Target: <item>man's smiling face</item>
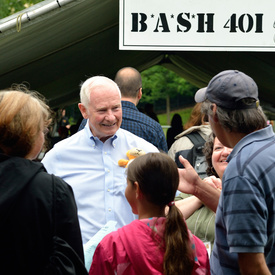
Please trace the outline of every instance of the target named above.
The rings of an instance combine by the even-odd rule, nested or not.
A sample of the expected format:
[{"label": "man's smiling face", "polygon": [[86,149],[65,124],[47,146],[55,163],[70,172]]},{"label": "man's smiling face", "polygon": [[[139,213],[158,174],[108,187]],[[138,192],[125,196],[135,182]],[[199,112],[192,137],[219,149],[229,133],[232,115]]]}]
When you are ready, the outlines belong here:
[{"label": "man's smiling face", "polygon": [[94,136],[98,137],[103,143],[109,138],[115,134],[120,127],[122,120],[122,116],[121,99],[120,94],[118,89],[112,82],[107,82],[94,88],[90,95],[90,102],[87,110],[87,116],[89,120],[90,128]]}]

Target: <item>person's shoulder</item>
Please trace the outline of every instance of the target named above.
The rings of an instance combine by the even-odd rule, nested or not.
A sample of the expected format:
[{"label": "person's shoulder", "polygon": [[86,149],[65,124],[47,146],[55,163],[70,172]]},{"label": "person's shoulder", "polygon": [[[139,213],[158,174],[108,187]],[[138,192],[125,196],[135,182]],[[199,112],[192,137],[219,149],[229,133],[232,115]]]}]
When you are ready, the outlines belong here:
[{"label": "person's shoulder", "polygon": [[169,151],[173,152],[172,151],[184,150],[184,149],[188,150],[192,148],[193,147],[193,143],[191,141],[186,135],[182,135],[182,136],[176,139],[175,140],[172,144],[169,150]]},{"label": "person's shoulder", "polygon": [[176,140],[186,136],[188,134],[195,132],[206,132],[210,131],[211,133],[211,129],[209,125],[201,125],[197,126],[194,126],[190,127],[187,129],[186,129],[179,134],[175,137]]},{"label": "person's shoulder", "polygon": [[176,138],[174,142],[172,144],[168,151],[168,155],[174,159],[176,153],[180,151],[193,149],[193,145],[194,146],[192,142],[186,135],[192,132],[192,129],[187,129],[180,134],[175,137]]},{"label": "person's shoulder", "polygon": [[211,126],[208,124],[204,125],[200,125],[202,126],[198,129],[198,131],[201,135],[203,138],[208,137],[212,132]]},{"label": "person's shoulder", "polygon": [[39,169],[41,170],[36,174],[35,179],[38,182],[40,182],[44,184],[47,183],[55,181],[57,184],[61,184],[65,186],[67,185],[67,183],[59,177],[54,175],[47,172],[43,164],[43,169]]},{"label": "person's shoulder", "polygon": [[121,102],[122,108],[133,107],[131,108],[137,109],[134,103],[130,101],[126,100],[122,100]]},{"label": "person's shoulder", "polygon": [[[130,102],[126,102],[124,107],[126,111],[123,115],[123,120],[128,121],[126,120],[130,120],[132,124],[133,123],[138,123],[139,125],[143,125],[144,128],[145,126],[147,130],[152,132],[153,131],[160,132],[158,131],[163,131],[161,126],[160,123],[150,117],[142,112],[139,111],[134,104]],[[127,110],[127,106],[128,107],[131,107],[131,110],[128,114]],[[130,105],[128,106],[128,104],[132,104]]]},{"label": "person's shoulder", "polygon": [[[34,188],[39,188],[39,187],[41,180],[41,175],[47,174],[45,169],[42,163],[23,158],[19,157],[8,157],[6,162],[5,163],[1,163],[2,168],[8,173],[6,174],[12,173],[14,177],[20,179],[21,185],[22,186],[25,184],[29,184],[34,186]],[[47,178],[41,182],[48,182],[47,177],[48,176],[42,178]]]},{"label": "person's shoulder", "polygon": [[32,178],[30,182],[30,187],[33,193],[42,193],[46,195],[52,190],[52,176],[46,172],[45,168],[41,169],[39,169]]},{"label": "person's shoulder", "polygon": [[100,242],[99,243],[99,247],[100,245],[103,249],[107,249],[107,251],[111,251],[110,250],[114,243],[119,244],[120,242],[120,236],[118,230],[114,230],[116,231],[113,231],[104,236]]},{"label": "person's shoulder", "polygon": [[52,174],[50,174],[44,170],[39,173],[38,172],[35,178],[35,183],[37,188],[42,190],[43,189],[52,190],[53,186],[54,183],[55,185],[56,191],[58,194],[62,194],[63,197],[64,195],[65,194],[72,193],[72,189],[69,184],[64,181],[64,180],[57,176]]},{"label": "person's shoulder", "polygon": [[125,239],[126,237],[129,241],[134,236],[130,234],[134,232],[139,230],[138,228],[142,227],[145,225],[140,220],[136,219],[137,220],[134,220],[128,224],[123,226],[115,231],[111,232],[112,234],[111,238],[113,239],[111,240],[121,239]]},{"label": "person's shoulder", "polygon": [[180,143],[184,140],[184,142],[187,138],[188,140],[190,139],[186,136],[193,133],[198,133],[205,141],[211,133],[212,131],[210,125],[206,124],[208,125],[193,126],[185,130],[179,134],[175,137],[175,142]]},{"label": "person's shoulder", "polygon": [[161,128],[161,127],[160,123],[155,120],[147,115],[143,113],[141,113],[143,118],[147,124],[151,125],[157,128]]},{"label": "person's shoulder", "polygon": [[161,128],[161,127],[160,123],[150,117],[144,113],[139,111],[135,106],[136,111],[137,115],[136,113],[135,119],[141,123],[142,124],[156,128]]}]

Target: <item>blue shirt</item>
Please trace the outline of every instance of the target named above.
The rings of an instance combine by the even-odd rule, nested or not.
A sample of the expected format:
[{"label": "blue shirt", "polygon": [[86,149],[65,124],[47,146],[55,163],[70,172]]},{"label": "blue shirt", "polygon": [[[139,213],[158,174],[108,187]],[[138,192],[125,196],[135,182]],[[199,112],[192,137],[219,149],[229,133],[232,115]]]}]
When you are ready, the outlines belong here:
[{"label": "blue shirt", "polygon": [[121,101],[122,105],[122,121],[121,128],[125,129],[146,140],[156,146],[158,149],[167,153],[168,149],[166,139],[162,128],[160,124],[153,119],[138,110],[136,106],[132,102],[126,101]]},{"label": "blue shirt", "polygon": [[275,275],[275,138],[272,127],[268,127],[254,132],[246,136],[236,144],[228,159],[229,163],[225,171],[223,178],[223,187],[216,214],[216,236],[213,251],[210,259],[211,271],[211,275],[229,275],[240,274],[238,263],[238,253],[264,253],[265,259],[271,273]]},{"label": "blue shirt", "polygon": [[112,220],[117,221],[117,228],[121,227],[133,221],[136,217],[132,212],[124,193],[126,186],[126,171],[124,167],[118,167],[118,159],[127,159],[126,152],[130,149],[137,147],[142,149],[146,152],[158,152],[157,148],[143,139],[123,129],[119,129],[114,136],[110,138],[103,143],[97,138],[93,136],[87,123],[84,129],[78,132],[72,136],[57,143],[45,156],[42,162],[49,173],[52,173],[60,177],[68,183],[73,189],[78,209],[78,214],[83,241],[83,245],[109,221]]},{"label": "blue shirt", "polygon": [[[167,144],[163,130],[160,124],[153,119],[139,111],[135,105],[131,102],[127,101],[121,101],[122,105],[122,121],[121,128],[127,130],[136,135],[146,140],[156,146],[158,149],[167,153],[168,149]],[[83,119],[79,127],[79,131],[85,127],[87,120]]]}]

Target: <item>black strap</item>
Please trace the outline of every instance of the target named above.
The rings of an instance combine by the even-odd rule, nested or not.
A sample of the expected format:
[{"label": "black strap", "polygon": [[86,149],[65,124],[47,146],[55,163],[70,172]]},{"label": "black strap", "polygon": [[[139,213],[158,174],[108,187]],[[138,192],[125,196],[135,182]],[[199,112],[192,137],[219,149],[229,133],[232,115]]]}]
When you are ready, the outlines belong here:
[{"label": "black strap", "polygon": [[52,192],[53,190],[52,197],[53,198],[52,207],[53,226],[52,249],[51,254],[49,258],[49,262],[45,268],[43,275],[88,275],[88,273],[83,262],[78,255],[68,243],[60,237],[59,238],[56,234],[56,183],[52,174]]},{"label": "black strap", "polygon": [[194,145],[195,146],[205,143],[205,139],[203,139],[201,135],[197,132],[192,132],[192,133],[185,135],[185,136],[189,138]]}]

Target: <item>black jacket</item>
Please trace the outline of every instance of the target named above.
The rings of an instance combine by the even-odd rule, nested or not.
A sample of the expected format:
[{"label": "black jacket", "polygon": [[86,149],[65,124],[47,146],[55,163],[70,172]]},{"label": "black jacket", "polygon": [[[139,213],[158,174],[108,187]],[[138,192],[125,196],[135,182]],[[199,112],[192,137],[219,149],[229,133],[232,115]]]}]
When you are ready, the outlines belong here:
[{"label": "black jacket", "polygon": [[17,157],[10,157],[0,154],[0,274],[42,274],[45,267],[48,264],[51,251],[53,231],[53,179],[56,184],[56,200],[55,204],[56,214],[56,235],[65,240],[75,251],[84,262],[83,249],[80,230],[77,214],[77,209],[73,193],[71,187],[61,179],[55,176],[49,175],[46,171],[42,163],[35,162],[25,159]]}]

